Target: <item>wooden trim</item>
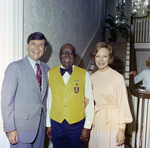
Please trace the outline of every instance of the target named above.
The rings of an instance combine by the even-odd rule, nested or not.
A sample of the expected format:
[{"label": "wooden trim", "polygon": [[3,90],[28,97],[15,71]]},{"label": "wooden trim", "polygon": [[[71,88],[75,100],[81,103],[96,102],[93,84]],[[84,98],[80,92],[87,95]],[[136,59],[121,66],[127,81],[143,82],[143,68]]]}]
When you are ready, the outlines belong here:
[{"label": "wooden trim", "polygon": [[136,16],[134,17],[133,15],[133,19],[142,19],[148,17],[150,13],[150,12],[149,10],[145,16]]}]

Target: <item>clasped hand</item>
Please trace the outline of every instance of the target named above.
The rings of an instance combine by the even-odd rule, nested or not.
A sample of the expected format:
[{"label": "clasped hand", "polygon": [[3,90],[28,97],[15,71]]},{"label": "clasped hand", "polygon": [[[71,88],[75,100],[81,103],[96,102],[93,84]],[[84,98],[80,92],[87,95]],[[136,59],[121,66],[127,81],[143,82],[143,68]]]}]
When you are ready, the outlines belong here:
[{"label": "clasped hand", "polygon": [[117,133],[116,138],[116,142],[117,146],[120,146],[124,144],[125,136],[124,132],[119,130]]}]

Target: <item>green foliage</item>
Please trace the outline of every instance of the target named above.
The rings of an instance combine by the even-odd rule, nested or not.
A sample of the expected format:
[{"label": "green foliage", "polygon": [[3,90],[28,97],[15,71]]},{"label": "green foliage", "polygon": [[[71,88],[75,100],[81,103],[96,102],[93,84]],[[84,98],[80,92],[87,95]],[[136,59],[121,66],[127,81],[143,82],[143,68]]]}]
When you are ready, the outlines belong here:
[{"label": "green foliage", "polygon": [[[121,36],[127,40],[125,41],[128,41],[129,35],[129,25],[125,22],[129,19],[125,16],[118,16],[120,17],[117,21],[116,18],[112,16],[109,14],[108,13],[108,17],[106,19],[106,24],[105,31],[109,32],[111,37],[112,38],[116,41],[118,36]],[[121,20],[123,21],[120,21]]]}]

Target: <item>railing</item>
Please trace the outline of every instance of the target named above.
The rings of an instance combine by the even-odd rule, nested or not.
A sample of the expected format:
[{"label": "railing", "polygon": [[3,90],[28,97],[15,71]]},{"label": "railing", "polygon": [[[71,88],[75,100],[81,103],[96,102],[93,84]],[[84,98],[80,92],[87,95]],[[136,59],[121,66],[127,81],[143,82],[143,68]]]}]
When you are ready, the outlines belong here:
[{"label": "railing", "polygon": [[[133,115],[132,132],[132,136],[131,147],[134,148],[150,148],[150,124],[150,94],[139,93],[135,87],[134,82],[134,78],[132,74],[129,79],[129,87],[131,95],[131,99],[132,105],[131,110]],[[147,16],[143,17],[137,17],[131,18],[130,38],[130,71],[137,71],[136,56],[135,48],[134,47],[134,43],[137,43],[150,42],[150,17],[149,15],[150,13],[148,12]]]},{"label": "railing", "polygon": [[[134,46],[135,40],[134,42],[135,37],[134,36],[136,35],[134,31],[135,31],[134,27],[132,27],[137,25],[131,23],[133,22],[131,21],[130,32],[130,71],[137,71],[136,56],[136,54]],[[150,98],[150,94],[147,94],[139,93],[135,87],[134,83],[134,79],[133,75],[131,75],[129,81],[129,86],[131,94],[137,97],[145,99],[143,98]],[[134,19],[132,16],[131,19],[132,20],[134,20]],[[137,17],[136,18],[137,20]]]},{"label": "railing", "polygon": [[133,38],[135,43],[141,43],[150,42],[150,11],[148,11],[147,15],[142,17],[134,17],[132,20],[131,18],[132,22],[131,23],[133,24],[133,28],[134,38]]}]

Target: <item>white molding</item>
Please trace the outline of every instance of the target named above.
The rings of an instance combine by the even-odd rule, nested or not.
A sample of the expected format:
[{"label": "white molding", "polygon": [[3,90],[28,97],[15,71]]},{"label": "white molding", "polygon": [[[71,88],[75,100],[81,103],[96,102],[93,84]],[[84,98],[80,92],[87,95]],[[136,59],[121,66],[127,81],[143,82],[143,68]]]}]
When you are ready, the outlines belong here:
[{"label": "white molding", "polygon": [[[1,0],[0,3],[0,30],[1,34],[0,39],[0,43],[1,47],[0,52],[0,90],[1,90],[3,78],[4,76],[4,72],[9,63],[13,61],[21,59],[23,57],[22,52],[23,54],[23,0]],[[3,130],[3,124],[1,114],[1,110],[0,112],[0,147],[7,148],[11,147],[10,146],[10,145]],[[0,103],[0,107],[1,109],[1,105]]]},{"label": "white molding", "polygon": [[7,25],[6,32],[6,42],[7,58],[7,62],[9,63],[15,60],[21,59],[22,58],[23,48],[23,0],[13,0],[15,1],[10,0],[6,0],[6,27]]},{"label": "white molding", "polygon": [[135,50],[136,49],[150,49],[150,43],[134,43]]}]

